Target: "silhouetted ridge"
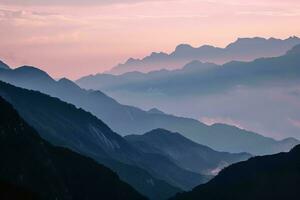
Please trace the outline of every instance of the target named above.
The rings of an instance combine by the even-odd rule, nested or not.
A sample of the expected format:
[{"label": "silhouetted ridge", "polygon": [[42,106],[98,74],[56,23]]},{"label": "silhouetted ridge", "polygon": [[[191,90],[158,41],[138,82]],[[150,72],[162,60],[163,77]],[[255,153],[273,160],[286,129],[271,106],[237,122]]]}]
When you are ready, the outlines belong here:
[{"label": "silhouetted ridge", "polygon": [[300,145],[296,145],[293,149],[292,148],[290,152],[293,153],[300,155]]},{"label": "silhouetted ridge", "polygon": [[40,137],[37,132],[26,123],[9,104],[0,96],[0,157],[1,161],[0,170],[0,179],[20,186],[25,187],[37,194],[43,199],[55,199],[92,200],[100,198],[107,199],[114,199],[118,200],[129,199],[141,200],[146,199],[127,184],[121,181],[116,174],[109,169],[97,163],[91,159],[82,156],[64,148],[54,147]]},{"label": "silhouetted ridge", "polygon": [[111,69],[109,72],[113,74],[121,74],[132,71],[148,72],[163,69],[178,69],[187,63],[193,60],[200,60],[204,62],[210,62],[219,64],[223,64],[230,61],[235,60],[250,61],[262,57],[271,57],[283,55],[284,53],[295,45],[300,44],[300,39],[296,37],[290,37],[284,40],[272,38],[267,39],[259,37],[252,38],[239,38],[235,41],[231,43],[224,48],[211,46],[212,45],[203,45],[199,47],[193,47],[188,44],[181,44],[177,46],[174,51],[168,54],[166,53],[153,53],[141,59],[128,59],[126,63],[119,64]]},{"label": "silhouetted ridge", "polygon": [[287,153],[282,153],[266,156],[261,156],[252,158],[246,161],[234,164],[224,169],[214,178],[206,184],[201,185],[193,189],[192,191],[179,194],[172,198],[172,200],[242,200],[263,200],[270,199],[274,200],[291,199],[299,199],[300,191],[299,192],[300,174],[300,145],[298,145],[289,152]]}]

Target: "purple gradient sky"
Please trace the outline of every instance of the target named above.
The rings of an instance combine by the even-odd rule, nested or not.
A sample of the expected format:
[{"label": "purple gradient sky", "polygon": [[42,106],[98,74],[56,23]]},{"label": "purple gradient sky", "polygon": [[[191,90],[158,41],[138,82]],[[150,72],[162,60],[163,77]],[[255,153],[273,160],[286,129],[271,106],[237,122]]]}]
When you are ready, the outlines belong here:
[{"label": "purple gradient sky", "polygon": [[223,47],[238,37],[251,37],[255,36],[285,38],[293,35],[300,36],[300,0],[294,0],[226,0],[116,0],[0,0],[0,59],[14,67],[26,64],[36,66],[48,72],[55,77],[66,77],[74,79],[84,75],[105,71],[130,57],[142,57],[153,51],[160,51],[171,52],[180,43],[188,43],[194,46],[199,46],[203,44],[209,44]]}]

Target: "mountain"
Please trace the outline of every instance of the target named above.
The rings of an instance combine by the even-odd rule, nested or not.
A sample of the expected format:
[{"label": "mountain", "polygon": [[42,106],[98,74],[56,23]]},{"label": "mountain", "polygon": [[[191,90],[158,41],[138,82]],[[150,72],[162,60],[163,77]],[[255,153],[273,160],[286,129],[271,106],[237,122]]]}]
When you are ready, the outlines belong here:
[{"label": "mountain", "polygon": [[279,57],[265,58],[260,58],[250,62],[233,61],[222,65],[217,65],[209,63],[205,63],[198,61],[193,61],[183,66],[181,69],[169,71],[167,70],[155,71],[147,73],[127,73],[120,75],[99,74],[94,76],[83,77],[75,82],[80,86],[89,89],[100,89],[106,92],[124,92],[128,91],[141,92],[147,92],[151,94],[150,90],[158,93],[160,92],[166,95],[190,95],[196,92],[204,94],[210,92],[215,92],[239,85],[245,85],[256,84],[261,82],[265,82],[269,80],[283,80],[298,79],[300,74],[300,68],[298,67],[300,51],[299,52],[300,45],[296,45],[285,54]]},{"label": "mountain", "polygon": [[18,186],[15,185],[4,181],[0,181],[0,199],[3,200],[17,199],[28,200],[38,200],[38,198],[37,194],[34,193],[25,188]]},{"label": "mountain", "polygon": [[243,162],[237,163],[230,166],[221,171],[216,177],[206,184],[195,187],[192,191],[176,195],[172,200],[196,200],[200,199],[207,200],[216,200],[220,199],[225,200],[249,200],[253,199],[260,200],[271,199],[275,200],[288,199],[299,199],[300,191],[299,193],[300,173],[300,146],[298,145],[289,152],[287,153],[281,153],[267,156],[255,157]]},{"label": "mountain", "polygon": [[245,160],[251,157],[251,155],[246,153],[233,154],[225,152],[218,152],[206,146],[198,144],[184,137],[178,133],[172,132],[162,129],[156,129],[142,135],[131,135],[125,136],[125,139],[138,148],[142,151],[148,153],[158,153],[167,156],[180,166],[185,169],[196,172],[202,174],[215,175],[223,168],[233,163]]},{"label": "mountain", "polygon": [[[38,92],[15,87],[6,83],[0,82],[0,95],[11,103],[19,112],[24,119],[38,131],[43,138],[55,145],[69,148],[77,152],[92,158],[116,171],[122,179],[134,186],[138,191],[152,198],[161,198],[165,195],[170,195],[179,191],[182,189],[186,190],[190,189],[200,183],[206,182],[208,177],[180,168],[168,158],[159,154],[145,153],[141,152],[128,143],[126,140],[114,132],[105,124],[100,120],[91,114],[70,104],[65,103],[60,100]],[[148,178],[146,179],[144,170],[146,174]]]},{"label": "mountain", "polygon": [[221,64],[234,60],[248,61],[262,57],[272,57],[279,56],[283,54],[294,46],[300,43],[300,38],[294,36],[283,40],[272,38],[267,39],[258,37],[250,38],[238,38],[235,42],[231,43],[224,48],[221,48],[208,45],[204,45],[196,48],[188,44],[179,44],[174,51],[169,54],[161,52],[157,53],[153,52],[152,54],[141,59],[136,59],[130,58],[124,64],[119,64],[111,69],[108,73],[115,74],[121,74],[134,71],[147,72],[163,69],[177,69],[193,60],[199,60],[205,62],[211,62]]},{"label": "mountain", "polygon": [[0,59],[0,69],[9,69],[9,66],[2,61]]},{"label": "mountain", "polygon": [[53,146],[38,136],[37,132],[22,119],[9,103],[0,97],[0,128],[1,132],[0,137],[0,157],[1,161],[0,172],[0,178],[8,182],[27,188],[37,194],[42,199],[74,199],[74,200],[103,198],[106,199],[131,199],[139,200],[146,199],[127,184],[121,181],[116,174],[107,168],[98,164],[94,161],[64,148]]},{"label": "mountain", "polygon": [[271,137],[281,139],[287,137],[291,137],[300,138],[300,113],[300,107],[298,103],[300,100],[300,91],[298,86],[300,83],[300,45],[297,45],[282,56],[269,58],[262,58],[249,62],[242,62],[236,61],[227,63],[223,65],[210,65],[198,61],[194,61],[188,64],[179,70],[165,71],[167,70],[148,73],[135,73],[136,79],[131,75],[125,74],[117,76],[112,74],[110,80],[103,79],[101,75],[96,75],[90,78],[86,77],[77,82],[82,88],[100,89],[117,100],[124,104],[137,106],[146,110],[154,107],[166,113],[197,119],[209,124],[218,123],[227,123]]},{"label": "mountain", "polygon": [[[78,107],[90,112],[101,120],[115,131],[121,135],[138,134],[143,134],[157,128],[161,128],[175,132],[179,132],[184,136],[200,144],[206,145],[216,150],[221,151],[237,153],[242,152],[247,152],[254,155],[269,154],[284,151],[288,151],[299,141],[295,140],[288,140],[278,141],[271,138],[264,137],[258,134],[231,126],[226,125],[218,126],[209,126],[196,120],[190,118],[178,117],[173,115],[157,113],[151,113],[132,106],[123,105],[100,91],[88,90],[82,89],[72,82],[64,80],[56,81],[44,72],[40,74],[40,78],[31,78],[32,74],[39,74],[40,70],[36,69],[36,73],[32,73],[32,67],[21,67],[22,71],[28,69],[29,73],[19,73],[19,68],[12,70],[0,70],[0,79],[11,84],[21,87],[39,91],[61,99],[66,102],[74,104]],[[169,100],[169,105],[173,102]],[[176,104],[180,103],[176,100]]]},{"label": "mountain", "polygon": [[198,61],[192,61],[184,66],[182,69],[172,70],[164,70],[154,71],[146,73],[138,72],[130,72],[119,75],[103,74],[89,75],[76,80],[76,82],[80,87],[88,89],[102,90],[107,91],[113,91],[114,89],[119,90],[120,87],[124,86],[125,89],[128,86],[134,85],[138,83],[148,82],[155,82],[156,80],[160,81],[164,79],[168,79],[171,76],[178,75],[176,76],[197,73],[201,72],[201,73],[210,71],[220,66],[212,63],[205,63]]},{"label": "mountain", "polygon": [[147,112],[151,114],[165,114],[165,113],[156,108],[153,108],[147,111]]}]

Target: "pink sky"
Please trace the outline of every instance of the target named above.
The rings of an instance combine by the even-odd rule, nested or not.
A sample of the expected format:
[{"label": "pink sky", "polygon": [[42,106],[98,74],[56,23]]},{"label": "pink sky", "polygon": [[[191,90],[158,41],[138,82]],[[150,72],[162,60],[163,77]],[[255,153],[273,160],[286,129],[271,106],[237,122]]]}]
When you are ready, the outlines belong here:
[{"label": "pink sky", "polygon": [[203,0],[72,0],[49,0],[0,0],[0,59],[14,67],[27,64],[36,66],[46,71],[55,78],[64,77],[75,79],[88,74],[106,71],[118,63],[126,61],[128,57],[140,58],[154,51],[172,52],[179,43],[188,43],[194,46],[199,46],[203,44],[209,44],[223,47],[230,42],[234,41],[237,37],[251,37],[255,36],[285,38],[295,35],[300,37],[300,0],[255,0],[251,1],[245,0]]}]

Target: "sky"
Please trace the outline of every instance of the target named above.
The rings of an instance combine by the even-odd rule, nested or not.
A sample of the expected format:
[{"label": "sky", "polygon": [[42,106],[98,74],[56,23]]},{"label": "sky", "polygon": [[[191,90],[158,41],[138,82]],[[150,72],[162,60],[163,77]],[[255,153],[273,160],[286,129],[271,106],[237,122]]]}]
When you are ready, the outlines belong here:
[{"label": "sky", "polygon": [[240,37],[274,37],[283,39],[293,35],[300,36],[300,0],[294,0],[171,0],[0,0],[0,59],[13,67],[24,65],[30,65],[38,67],[46,71],[55,78],[66,77],[74,80],[82,76],[106,71],[119,63],[124,63],[129,57],[141,58],[152,52],[172,52],[178,44],[187,43],[195,47],[207,44],[223,47]]}]

